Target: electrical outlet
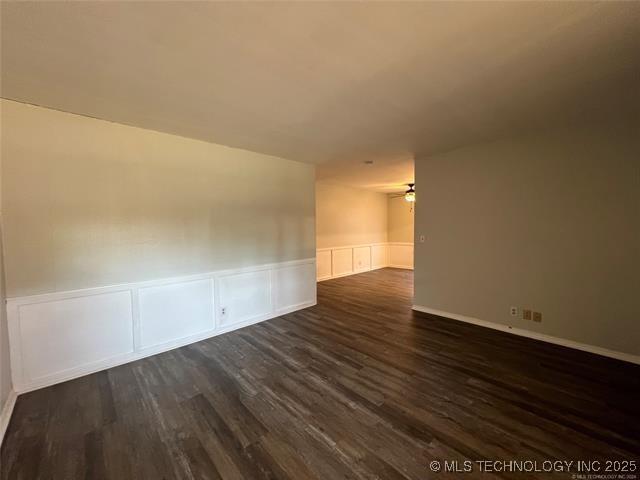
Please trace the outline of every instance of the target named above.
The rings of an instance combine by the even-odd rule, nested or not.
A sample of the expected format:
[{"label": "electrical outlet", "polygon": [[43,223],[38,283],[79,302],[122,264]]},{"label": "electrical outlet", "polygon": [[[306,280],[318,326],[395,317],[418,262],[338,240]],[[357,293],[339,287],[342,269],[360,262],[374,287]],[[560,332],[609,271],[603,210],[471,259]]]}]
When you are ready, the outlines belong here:
[{"label": "electrical outlet", "polygon": [[226,307],[222,307],[221,310],[221,315],[224,315],[222,316],[226,315]]},{"label": "electrical outlet", "polygon": [[513,316],[518,316],[518,307],[513,306],[511,307],[510,308],[510,315]]},{"label": "electrical outlet", "polygon": [[522,314],[523,321],[524,320],[532,320],[532,311],[528,309],[523,309]]},{"label": "electrical outlet", "polygon": [[533,321],[536,322],[542,322],[542,313],[540,312],[535,312],[534,310],[533,315]]}]

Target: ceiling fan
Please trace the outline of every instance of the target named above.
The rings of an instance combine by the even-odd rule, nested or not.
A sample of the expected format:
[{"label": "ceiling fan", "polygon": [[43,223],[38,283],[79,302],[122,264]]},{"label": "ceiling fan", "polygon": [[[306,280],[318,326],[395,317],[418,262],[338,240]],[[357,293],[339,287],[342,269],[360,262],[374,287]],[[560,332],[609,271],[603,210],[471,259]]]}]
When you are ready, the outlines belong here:
[{"label": "ceiling fan", "polygon": [[395,198],[404,197],[405,201],[412,203],[414,203],[416,200],[415,192],[414,187],[415,183],[409,183],[405,185],[408,187],[408,188],[405,193],[399,193],[389,195],[393,198]]}]

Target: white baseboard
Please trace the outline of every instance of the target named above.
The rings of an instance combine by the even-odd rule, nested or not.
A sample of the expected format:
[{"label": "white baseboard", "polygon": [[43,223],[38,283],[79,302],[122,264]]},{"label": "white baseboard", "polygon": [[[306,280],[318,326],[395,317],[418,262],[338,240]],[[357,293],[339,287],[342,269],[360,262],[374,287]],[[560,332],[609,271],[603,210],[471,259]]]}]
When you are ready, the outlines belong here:
[{"label": "white baseboard", "polygon": [[427,313],[455,320],[480,326],[525,337],[587,352],[612,358],[636,364],[640,364],[640,356],[612,350],[540,333],[483,320],[467,316],[444,311],[418,305],[413,305],[412,309],[419,312]]},{"label": "white baseboard", "polygon": [[1,447],[13,412],[17,397],[15,390],[11,390],[4,404],[0,410],[0,445]]},{"label": "white baseboard", "polygon": [[413,270],[414,267],[411,265],[401,265],[389,264],[388,267],[391,268],[405,269],[409,270]]},{"label": "white baseboard", "polygon": [[354,275],[380,269],[390,267],[390,265],[379,265],[381,266],[376,266],[365,270],[355,271],[340,274],[333,276],[328,276],[322,277],[317,279],[317,282],[322,282],[328,280],[340,278]]},{"label": "white baseboard", "polygon": [[316,258],[317,262],[317,282],[348,276],[387,267],[413,269],[413,243],[395,242],[388,242],[359,245],[352,245],[318,249]]},{"label": "white baseboard", "polygon": [[7,299],[7,306],[13,386],[18,394],[55,384],[179,347],[314,305],[316,300],[315,260],[310,259],[120,285]]}]

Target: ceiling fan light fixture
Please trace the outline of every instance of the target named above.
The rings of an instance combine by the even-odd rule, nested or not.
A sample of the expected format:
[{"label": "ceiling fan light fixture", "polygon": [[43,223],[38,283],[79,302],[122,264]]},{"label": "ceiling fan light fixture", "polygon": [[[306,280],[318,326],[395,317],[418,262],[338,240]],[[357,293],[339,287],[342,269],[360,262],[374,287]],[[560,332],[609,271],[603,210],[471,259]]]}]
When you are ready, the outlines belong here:
[{"label": "ceiling fan light fixture", "polygon": [[415,195],[414,184],[408,184],[409,188],[405,193],[404,197],[406,202],[415,202]]}]

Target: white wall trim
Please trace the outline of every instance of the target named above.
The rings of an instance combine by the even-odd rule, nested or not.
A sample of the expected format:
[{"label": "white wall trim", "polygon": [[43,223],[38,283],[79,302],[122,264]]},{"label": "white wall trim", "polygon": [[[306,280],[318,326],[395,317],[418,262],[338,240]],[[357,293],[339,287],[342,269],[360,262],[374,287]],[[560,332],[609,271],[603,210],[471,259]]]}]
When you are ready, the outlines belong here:
[{"label": "white wall trim", "polygon": [[612,350],[557,337],[514,327],[493,322],[482,320],[476,318],[444,311],[418,305],[413,305],[412,309],[419,312],[427,313],[492,329],[558,345],[620,360],[636,364],[640,364],[640,356]]},{"label": "white wall trim", "polygon": [[[331,247],[317,249],[316,259],[317,263],[317,282],[365,272],[387,267],[407,269],[413,269],[413,242],[385,242],[381,243],[362,244]],[[345,253],[348,249],[351,253]]]},{"label": "white wall trim", "polygon": [[[186,345],[316,304],[315,258],[300,260],[117,285],[9,298],[7,304],[13,385],[16,393],[27,392]],[[226,313],[220,312],[224,305]]]},{"label": "white wall trim", "polygon": [[[317,248],[316,251],[320,252],[325,251],[337,250],[344,249],[349,249],[361,247],[380,246],[384,246],[389,245],[389,242],[380,242],[378,243],[356,244],[348,245],[344,245],[332,247]],[[412,245],[414,244],[409,244]]]},{"label": "white wall trim", "polygon": [[167,284],[187,282],[194,280],[205,279],[216,276],[245,273],[276,268],[313,263],[315,259],[313,258],[304,259],[237,268],[213,271],[183,276],[171,277],[135,282],[119,284],[66,291],[46,293],[27,296],[15,297],[10,297],[6,299],[8,305],[13,305],[30,304],[77,297],[84,297],[89,295],[106,293]]},{"label": "white wall trim", "polygon": [[10,390],[7,398],[4,404],[0,410],[0,445],[1,447],[13,412],[17,397],[16,392],[12,389]]},{"label": "white wall trim", "polygon": [[413,270],[414,256],[414,244],[409,242],[388,242],[389,254],[389,267],[396,268]]}]

